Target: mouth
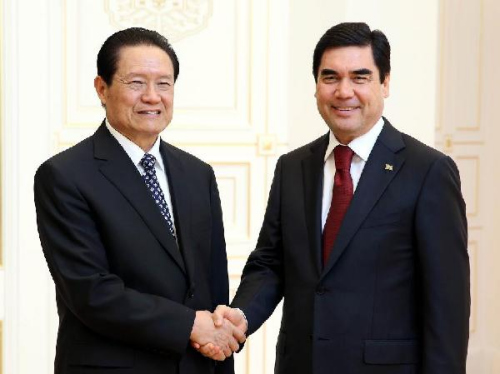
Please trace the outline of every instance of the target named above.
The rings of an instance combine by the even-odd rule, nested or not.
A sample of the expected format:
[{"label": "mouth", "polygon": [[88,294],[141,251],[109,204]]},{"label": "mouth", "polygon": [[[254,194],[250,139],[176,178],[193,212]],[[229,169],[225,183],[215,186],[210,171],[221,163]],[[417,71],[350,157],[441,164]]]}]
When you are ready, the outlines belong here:
[{"label": "mouth", "polygon": [[333,109],[337,111],[344,112],[350,112],[355,110],[359,108],[358,106],[346,106],[342,107],[338,106],[332,106]]},{"label": "mouth", "polygon": [[137,112],[137,113],[143,115],[157,115],[161,114],[161,110],[142,110]]}]

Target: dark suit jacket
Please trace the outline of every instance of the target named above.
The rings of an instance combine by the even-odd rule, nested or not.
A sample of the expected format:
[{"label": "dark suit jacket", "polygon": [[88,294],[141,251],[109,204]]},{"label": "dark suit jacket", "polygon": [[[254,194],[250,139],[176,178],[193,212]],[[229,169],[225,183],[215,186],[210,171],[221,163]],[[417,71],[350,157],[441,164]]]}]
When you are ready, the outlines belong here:
[{"label": "dark suit jacket", "polygon": [[213,310],[216,305],[228,302],[228,286],[227,263],[220,200],[212,167],[163,141],[160,147],[168,175],[179,244],[177,245],[135,166],[122,148],[103,124],[94,135],[71,148],[51,158],[40,167],[35,176],[35,198],[39,234],[45,256],[56,287],[59,324],[55,364],[55,374],[85,373],[144,374],[233,372],[233,360],[221,365],[203,357],[188,345],[196,310]]},{"label": "dark suit jacket", "polygon": [[465,205],[461,195],[458,169],[450,158],[394,129],[387,121],[368,159],[328,262],[323,268],[321,262],[321,213],[323,161],[329,138],[325,136],[280,158],[277,165],[265,217],[256,248],[249,257],[233,305],[241,308],[248,317],[250,334],[256,330],[270,315],[280,300],[284,299],[282,323],[277,346],[276,373],[407,374],[414,373],[437,374],[465,374],[470,303]]}]

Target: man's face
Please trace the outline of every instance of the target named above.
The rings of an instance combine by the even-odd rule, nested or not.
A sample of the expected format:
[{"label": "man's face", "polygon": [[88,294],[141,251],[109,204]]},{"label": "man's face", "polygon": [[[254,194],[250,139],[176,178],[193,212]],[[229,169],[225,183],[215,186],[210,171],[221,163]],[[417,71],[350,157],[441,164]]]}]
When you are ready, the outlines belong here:
[{"label": "man's face", "polygon": [[120,50],[116,71],[109,86],[100,76],[95,78],[94,85],[101,101],[105,105],[107,118],[111,126],[146,151],[148,151],[154,143],[159,133],[165,129],[172,119],[173,111],[174,81],[174,71],[172,61],[165,51],[155,46],[140,45],[136,46],[124,47]]},{"label": "man's face", "polygon": [[315,95],[319,112],[340,143],[346,144],[369,131],[375,124],[382,114],[384,105],[384,100],[389,94],[389,75],[385,78],[384,83],[380,84],[379,72],[373,58],[371,46],[360,47],[355,46],[327,49],[324,53],[319,67]]}]

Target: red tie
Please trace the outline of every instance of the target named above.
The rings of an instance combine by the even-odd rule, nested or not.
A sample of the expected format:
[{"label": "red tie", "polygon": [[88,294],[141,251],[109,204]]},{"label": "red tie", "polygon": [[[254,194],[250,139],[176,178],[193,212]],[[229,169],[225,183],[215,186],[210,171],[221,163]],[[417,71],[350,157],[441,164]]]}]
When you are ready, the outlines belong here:
[{"label": "red tie", "polygon": [[331,252],[343,219],[353,196],[353,185],[350,170],[351,163],[354,153],[350,148],[346,146],[339,145],[334,148],[334,155],[336,170],[334,178],[334,184],[331,204],[323,232],[323,265],[325,265]]}]

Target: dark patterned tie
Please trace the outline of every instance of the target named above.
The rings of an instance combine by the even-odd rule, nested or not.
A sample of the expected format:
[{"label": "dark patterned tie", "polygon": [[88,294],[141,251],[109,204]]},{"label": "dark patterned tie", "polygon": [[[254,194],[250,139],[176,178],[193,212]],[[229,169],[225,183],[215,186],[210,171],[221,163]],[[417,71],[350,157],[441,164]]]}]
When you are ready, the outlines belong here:
[{"label": "dark patterned tie", "polygon": [[334,184],[331,203],[327,218],[323,232],[323,265],[326,265],[329,255],[332,250],[343,219],[353,196],[353,185],[350,173],[350,167],[354,152],[347,146],[338,145],[334,149],[334,154],[336,170],[334,178]]},{"label": "dark patterned tie", "polygon": [[140,163],[145,170],[145,174],[142,176],[149,190],[163,217],[167,223],[170,233],[175,237],[175,232],[170,212],[167,204],[165,200],[163,192],[158,182],[158,181],[155,169],[156,158],[153,155],[146,153],[141,160]]}]

